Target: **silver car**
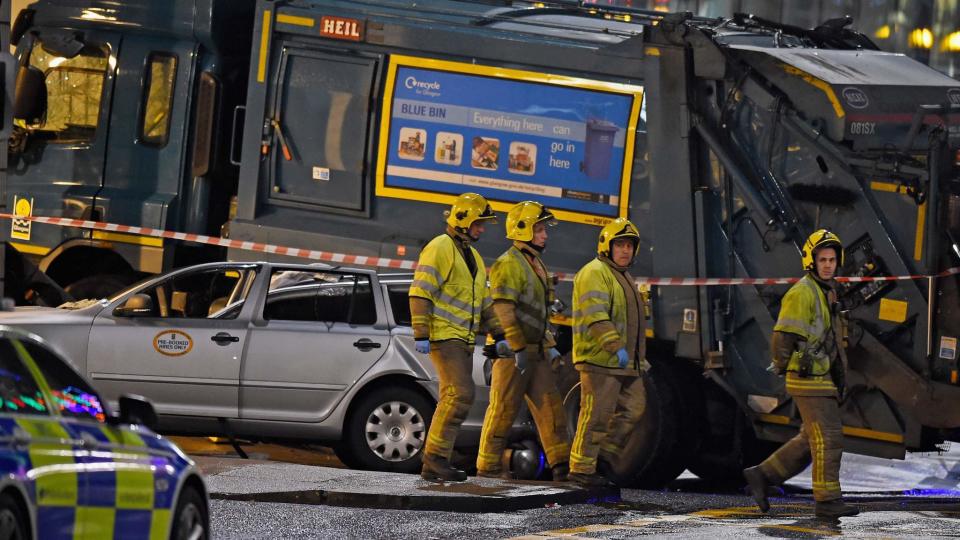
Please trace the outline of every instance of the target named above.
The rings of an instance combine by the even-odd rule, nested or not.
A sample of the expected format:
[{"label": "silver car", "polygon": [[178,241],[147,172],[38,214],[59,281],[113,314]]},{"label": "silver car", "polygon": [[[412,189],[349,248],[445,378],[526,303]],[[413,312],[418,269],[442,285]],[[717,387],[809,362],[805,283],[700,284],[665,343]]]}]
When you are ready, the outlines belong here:
[{"label": "silver car", "polygon": [[[123,393],[141,394],[152,401],[160,418],[160,430],[168,433],[223,434],[257,440],[280,439],[334,443],[339,457],[352,467],[407,472],[418,470],[426,432],[438,395],[437,377],[429,358],[414,351],[407,296],[411,274],[381,275],[369,270],[317,265],[261,263],[212,263],[185,268],[149,279],[109,298],[72,310],[60,308],[22,308],[0,315],[0,324],[14,325],[42,336],[90,378],[108,400],[114,401]],[[458,441],[459,446],[476,447],[489,392],[481,346],[476,347],[474,367],[477,398]]]}]

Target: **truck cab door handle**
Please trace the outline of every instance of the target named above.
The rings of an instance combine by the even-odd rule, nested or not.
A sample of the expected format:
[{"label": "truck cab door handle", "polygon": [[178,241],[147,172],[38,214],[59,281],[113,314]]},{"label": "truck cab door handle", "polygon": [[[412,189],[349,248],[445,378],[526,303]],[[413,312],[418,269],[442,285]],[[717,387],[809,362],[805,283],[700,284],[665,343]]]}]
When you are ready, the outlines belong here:
[{"label": "truck cab door handle", "polygon": [[381,344],[366,338],[363,338],[353,343],[353,346],[363,351],[369,351],[369,350],[381,348]]},{"label": "truck cab door handle", "polygon": [[211,340],[215,342],[219,345],[224,346],[232,342],[239,342],[239,337],[230,335],[230,334],[225,332],[221,332],[211,337]]}]

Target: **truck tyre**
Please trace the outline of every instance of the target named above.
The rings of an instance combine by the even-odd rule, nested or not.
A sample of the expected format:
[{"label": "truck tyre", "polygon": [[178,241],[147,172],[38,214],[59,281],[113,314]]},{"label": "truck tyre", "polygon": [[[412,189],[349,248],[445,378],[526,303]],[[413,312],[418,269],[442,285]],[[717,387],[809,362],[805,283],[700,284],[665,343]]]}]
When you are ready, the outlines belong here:
[{"label": "truck tyre", "polygon": [[5,540],[25,540],[30,537],[27,518],[22,507],[14,498],[10,493],[4,493],[0,495],[0,539]]},{"label": "truck tyre", "polygon": [[435,406],[418,391],[402,386],[390,386],[366,393],[352,406],[345,424],[341,442],[335,446],[336,455],[347,465],[354,468],[392,472],[411,473],[419,472],[427,433]]},{"label": "truck tyre", "polygon": [[730,415],[735,415],[735,422],[741,424],[733,432],[720,435],[710,435],[701,452],[691,458],[687,465],[690,471],[703,480],[722,486],[737,487],[743,485],[744,480],[742,474],[743,469],[759,464],[777,449],[780,443],[758,439],[748,419],[739,410],[732,410]]},{"label": "truck tyre", "polygon": [[72,283],[65,287],[65,291],[76,300],[93,299],[105,298],[122,289],[133,282],[133,278],[118,274],[98,274],[82,278]]},{"label": "truck tyre", "polygon": [[[626,444],[620,463],[614,465],[615,482],[622,487],[658,489],[676,478],[684,470],[688,452],[684,448],[682,403],[679,402],[678,395],[669,381],[669,377],[661,362],[651,359],[652,368],[645,376],[646,408],[643,417],[633,431]],[[580,389],[579,384],[566,395],[564,403],[570,432],[575,433],[579,414]]]},{"label": "truck tyre", "polygon": [[197,489],[191,486],[184,486],[178,499],[173,519],[173,529],[170,537],[175,540],[184,540],[189,539],[206,540],[209,536],[209,518],[207,508],[202,495]]}]

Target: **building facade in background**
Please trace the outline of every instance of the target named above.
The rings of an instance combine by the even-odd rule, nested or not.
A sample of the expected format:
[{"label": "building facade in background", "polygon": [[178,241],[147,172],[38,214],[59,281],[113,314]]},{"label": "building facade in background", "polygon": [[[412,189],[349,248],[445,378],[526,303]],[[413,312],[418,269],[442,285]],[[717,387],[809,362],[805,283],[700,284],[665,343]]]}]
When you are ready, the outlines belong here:
[{"label": "building facade in background", "polygon": [[585,0],[589,3],[624,6],[661,11],[689,11],[697,15],[709,17],[729,17],[736,12],[742,12],[801,27],[812,28],[829,19],[850,15],[854,18],[853,28],[867,35],[883,50],[902,53],[927,64],[955,78],[960,78],[960,0]]}]

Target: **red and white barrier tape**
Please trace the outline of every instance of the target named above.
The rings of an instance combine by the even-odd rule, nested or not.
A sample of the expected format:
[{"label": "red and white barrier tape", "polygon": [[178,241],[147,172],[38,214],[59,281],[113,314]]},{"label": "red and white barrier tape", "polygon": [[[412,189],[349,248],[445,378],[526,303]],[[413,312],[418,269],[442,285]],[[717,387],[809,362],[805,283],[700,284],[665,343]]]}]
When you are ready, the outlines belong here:
[{"label": "red and white barrier tape", "polygon": [[417,265],[416,261],[352,255],[296,248],[246,241],[234,240],[218,237],[188,233],[175,232],[151,228],[122,225],[110,223],[64,218],[35,216],[23,217],[0,213],[0,218],[27,220],[64,227],[73,227],[96,230],[186,241],[191,242],[301,258],[339,264],[413,270]]},{"label": "red and white barrier tape", "polygon": [[[34,216],[26,217],[0,213],[0,219],[18,219],[64,227],[71,227],[178,240],[250,251],[288,256],[332,263],[382,268],[414,270],[418,262],[410,260],[363,256],[297,248],[188,233],[175,232],[151,228],[66,218]],[[716,286],[739,285],[787,285],[799,281],[800,277],[782,278],[662,278],[634,277],[637,284],[668,286]],[[877,277],[838,277],[836,281],[845,282],[899,281],[944,277],[960,274],[960,267],[954,267],[933,275],[883,276]],[[573,274],[556,274],[561,281],[572,281]]]}]

